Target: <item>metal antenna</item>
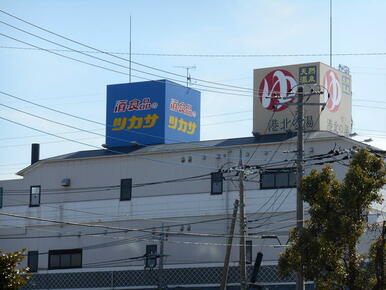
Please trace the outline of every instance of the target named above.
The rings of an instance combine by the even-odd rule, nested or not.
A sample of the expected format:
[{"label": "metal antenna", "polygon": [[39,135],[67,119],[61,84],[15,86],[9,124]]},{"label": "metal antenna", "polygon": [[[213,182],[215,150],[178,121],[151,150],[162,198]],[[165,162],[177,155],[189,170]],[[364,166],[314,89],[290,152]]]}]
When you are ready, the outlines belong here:
[{"label": "metal antenna", "polygon": [[182,68],[186,69],[186,86],[189,87],[189,83],[191,83],[191,77],[189,71],[191,69],[196,69],[196,68],[195,64],[194,66],[174,66],[177,68]]},{"label": "metal antenna", "polygon": [[332,0],[330,0],[330,65],[332,68]]},{"label": "metal antenna", "polygon": [[132,27],[131,14],[130,16],[130,22],[129,39],[129,81],[131,84],[131,72],[132,58],[131,60],[132,54],[132,45],[131,41],[132,35]]}]

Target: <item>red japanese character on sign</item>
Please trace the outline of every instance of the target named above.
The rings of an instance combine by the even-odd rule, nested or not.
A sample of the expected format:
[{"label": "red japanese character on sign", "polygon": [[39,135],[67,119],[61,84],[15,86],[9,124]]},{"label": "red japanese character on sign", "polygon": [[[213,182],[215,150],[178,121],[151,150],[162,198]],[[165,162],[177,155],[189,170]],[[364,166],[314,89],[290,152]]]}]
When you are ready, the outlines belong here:
[{"label": "red japanese character on sign", "polygon": [[263,107],[268,110],[272,110],[277,112],[285,110],[289,106],[285,104],[294,101],[295,92],[293,89],[297,84],[297,83],[294,77],[291,73],[287,71],[282,69],[278,69],[270,72],[271,73],[267,74],[261,82],[259,88],[259,94],[261,103]]},{"label": "red japanese character on sign", "polygon": [[339,108],[340,105],[342,92],[341,87],[338,76],[337,76],[336,72],[332,70],[329,70],[325,73],[324,78],[324,87],[328,90],[324,92],[324,101],[326,102],[326,106],[328,110],[332,112],[336,112]]},{"label": "red japanese character on sign", "polygon": [[129,105],[127,107],[127,111],[142,111],[146,110],[155,109],[158,107],[158,103],[154,102],[155,103],[152,103],[150,98],[148,97],[146,98],[141,99],[143,100],[137,99],[133,99],[129,101]]},{"label": "red japanese character on sign", "polygon": [[[187,114],[185,115],[192,116],[193,116],[192,105],[188,104],[186,107],[185,113]],[[194,116],[195,118],[195,115]]]},{"label": "red japanese character on sign", "polygon": [[149,110],[151,107],[150,98],[145,98],[141,101],[143,102],[139,105],[139,110]]},{"label": "red japanese character on sign", "polygon": [[170,110],[176,112],[192,117],[196,117],[196,112],[191,109],[193,109],[191,104],[185,104],[184,102],[180,102],[177,100],[172,98],[170,103],[169,108]]},{"label": "red japanese character on sign", "polygon": [[114,110],[115,113],[120,112],[125,112],[127,107],[127,100],[120,100],[118,101],[117,101],[115,105]]},{"label": "red japanese character on sign", "polygon": [[177,100],[172,98],[171,101],[170,106],[169,104],[169,109],[173,111],[177,111],[178,109],[178,102]]},{"label": "red japanese character on sign", "polygon": [[181,102],[179,105],[178,112],[183,113],[185,113],[185,103]]},{"label": "red japanese character on sign", "polygon": [[129,101],[129,105],[127,109],[129,111],[135,110],[139,110],[139,108],[140,100],[138,99],[134,99]]}]

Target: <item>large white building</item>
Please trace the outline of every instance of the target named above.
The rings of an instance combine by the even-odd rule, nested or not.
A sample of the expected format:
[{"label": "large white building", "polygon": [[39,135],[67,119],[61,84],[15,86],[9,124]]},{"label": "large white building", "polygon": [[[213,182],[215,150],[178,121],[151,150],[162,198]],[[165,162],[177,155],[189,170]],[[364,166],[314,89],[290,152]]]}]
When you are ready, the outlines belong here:
[{"label": "large white building", "polygon": [[[106,133],[106,149],[77,152],[41,160],[35,157],[32,164],[18,173],[23,179],[0,181],[0,241],[2,250],[13,251],[26,248],[28,254],[25,264],[34,272],[27,289],[138,289],[165,288],[218,289],[222,279],[225,253],[231,228],[234,203],[239,197],[239,175],[233,170],[241,162],[246,168],[244,185],[247,237],[246,245],[249,274],[258,251],[263,253],[263,261],[256,281],[268,289],[294,289],[295,277],[279,278],[277,274],[277,260],[287,243],[289,230],[296,226],[296,174],[295,165],[297,146],[296,132],[297,120],[295,107],[299,84],[304,87],[304,126],[307,132],[304,136],[304,173],[327,164],[332,164],[339,179],[344,177],[351,154],[360,148],[377,149],[349,138],[351,130],[351,77],[318,62],[284,67],[256,70],[254,74],[254,137],[199,142],[200,92],[166,81],[159,81],[108,86]],[[228,285],[236,288],[240,284],[239,265],[239,223],[237,219],[230,259]],[[383,216],[375,209],[370,212],[369,222],[376,222]],[[364,238],[363,246],[367,247],[371,234]],[[189,142],[176,142],[179,137]],[[312,288],[312,283],[308,283],[306,288]]]},{"label": "large white building", "polygon": [[[24,179],[0,181],[2,192],[2,206],[0,222],[0,234],[1,248],[8,252],[26,248],[28,252],[27,263],[35,273],[27,288],[36,289],[70,288],[133,289],[154,288],[161,284],[171,287],[193,288],[218,287],[221,281],[227,238],[234,202],[239,196],[238,177],[232,173],[213,174],[238,165],[241,150],[243,164],[255,166],[261,169],[245,178],[246,209],[248,232],[247,259],[254,260],[257,252],[262,252],[264,256],[257,282],[273,289],[292,289],[294,278],[279,279],[275,273],[278,256],[287,242],[288,232],[295,224],[296,195],[294,165],[296,157],[296,136],[284,134],[233,139],[147,146],[133,146],[111,151],[106,149],[77,152],[38,161],[17,173]],[[325,131],[305,133],[305,163],[306,173],[312,168],[318,168],[323,164],[332,163],[339,178],[344,175],[350,151],[368,145]],[[229,285],[239,284],[238,259],[238,230],[236,230],[232,252]],[[163,270],[159,270],[160,257],[156,259],[158,264],[153,270],[144,269],[145,253],[153,250],[159,256],[163,245]],[[377,219],[376,212],[370,219]],[[155,260],[147,259],[150,264]]]}]

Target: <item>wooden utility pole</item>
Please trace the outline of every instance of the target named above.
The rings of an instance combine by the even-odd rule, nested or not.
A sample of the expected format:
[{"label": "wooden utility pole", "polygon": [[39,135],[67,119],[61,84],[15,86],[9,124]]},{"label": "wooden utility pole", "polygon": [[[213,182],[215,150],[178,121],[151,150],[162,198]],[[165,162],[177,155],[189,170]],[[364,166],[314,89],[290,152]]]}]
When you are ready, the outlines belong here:
[{"label": "wooden utility pole", "polygon": [[226,289],[227,277],[229,269],[229,262],[233,236],[235,224],[237,213],[237,203],[240,211],[239,214],[239,228],[240,232],[239,247],[239,261],[240,283],[240,290],[246,290],[248,285],[247,279],[246,266],[246,227],[245,210],[244,187],[244,177],[249,174],[255,173],[258,168],[253,166],[244,167],[242,161],[242,151],[240,148],[240,156],[239,163],[237,167],[233,167],[227,170],[223,170],[223,172],[237,172],[239,179],[239,202],[237,199],[235,202],[232,223],[230,231],[230,235],[228,239],[227,250],[224,263],[223,279],[221,285],[220,289],[224,290]]},{"label": "wooden utility pole", "polygon": [[229,234],[227,241],[227,245],[225,258],[224,262],[223,275],[220,290],[225,290],[226,289],[228,276],[229,270],[229,264],[231,251],[236,221],[239,204],[239,201],[236,199],[234,203],[234,207],[232,217],[230,229]]},{"label": "wooden utility pole", "polygon": [[162,228],[160,236],[160,253],[159,258],[158,281],[158,289],[162,290],[163,289],[165,288],[163,276],[164,257],[164,243],[165,235],[164,228],[164,224],[162,224]]},{"label": "wooden utility pole", "polygon": [[[304,218],[303,199],[303,196],[300,188],[300,184],[303,176],[303,164],[304,142],[303,138],[304,130],[304,110],[303,87],[299,87],[297,93],[298,97],[297,108],[297,122],[298,126],[297,133],[297,186],[297,205],[296,210],[297,224],[297,228],[300,232],[303,228],[304,224],[303,220]],[[299,290],[303,290],[305,289],[303,273],[300,270],[297,274],[296,289]],[[300,267],[303,268],[303,259],[301,256],[301,262]]]},{"label": "wooden utility pole", "polygon": [[247,283],[246,270],[246,256],[245,233],[246,235],[245,226],[245,214],[244,210],[245,206],[244,195],[244,171],[242,163],[242,152],[240,148],[239,172],[239,184],[240,216],[239,224],[240,230],[240,252],[239,256],[240,270],[240,290],[246,290]]}]

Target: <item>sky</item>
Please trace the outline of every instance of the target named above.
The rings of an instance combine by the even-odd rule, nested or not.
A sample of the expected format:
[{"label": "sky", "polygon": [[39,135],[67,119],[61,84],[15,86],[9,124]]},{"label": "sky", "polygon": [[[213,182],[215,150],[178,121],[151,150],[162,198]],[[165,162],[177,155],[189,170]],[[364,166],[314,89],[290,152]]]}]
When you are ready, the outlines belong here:
[{"label": "sky", "polygon": [[[330,1],[280,0],[231,0],[192,1],[170,0],[157,1],[143,0],[134,1],[60,0],[51,1],[45,0],[0,0],[1,10],[58,34],[104,51],[113,52],[121,58],[128,58],[130,15],[132,20],[132,61],[185,76],[184,66],[196,66],[190,71],[191,77],[253,89],[253,69],[276,66],[319,61],[329,64],[330,34]],[[107,85],[128,82],[127,61],[100,54],[92,54],[121,66],[103,62],[74,52],[54,51],[67,56],[122,72],[123,74],[95,67],[56,55],[43,50],[30,49],[29,43],[49,50],[63,48],[6,25],[7,24],[77,50],[90,50],[69,41],[43,31],[0,12],[0,91],[42,105],[103,123],[105,119]],[[361,141],[372,138],[372,145],[386,150],[386,99],[383,94],[386,89],[386,40],[384,36],[386,1],[342,1],[333,1],[332,11],[333,18],[332,41],[334,68],[341,64],[349,66],[352,77],[353,105],[353,132],[358,134],[355,139]],[[0,94],[0,117],[31,127],[27,128],[0,118],[0,180],[17,178],[15,173],[30,164],[30,143],[41,143],[41,159],[76,151],[92,149],[104,143],[104,137],[78,131],[15,111],[17,109],[65,124],[104,135],[104,127],[67,116]],[[201,91],[201,140],[252,136],[252,94],[244,96]],[[132,64],[132,68],[160,75],[160,78],[132,70],[132,81],[141,81],[145,79],[176,78],[184,82],[184,77],[177,77]],[[44,132],[59,135],[71,140],[60,139]],[[91,146],[74,143],[69,140],[81,141]],[[193,80],[192,87],[199,85]]]}]

